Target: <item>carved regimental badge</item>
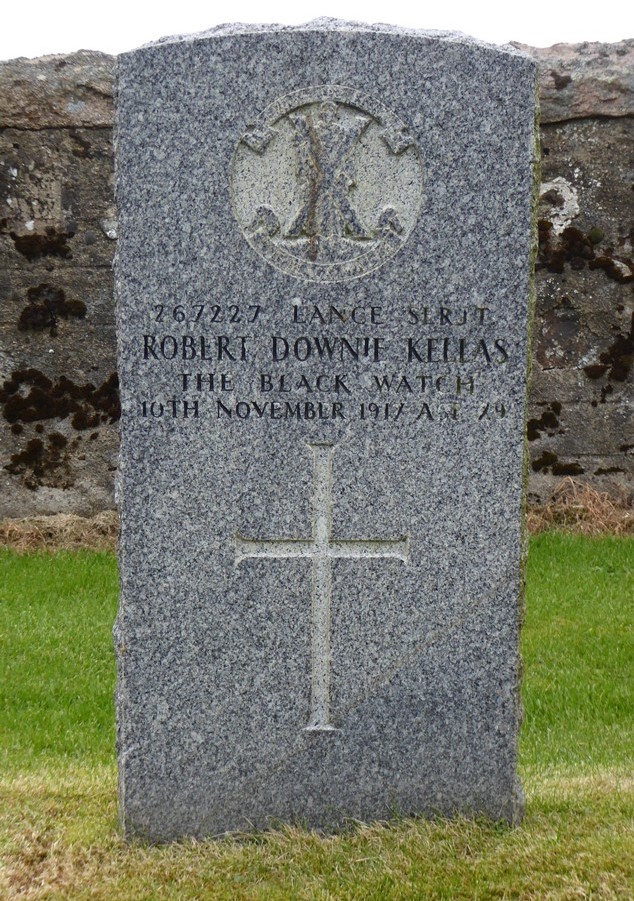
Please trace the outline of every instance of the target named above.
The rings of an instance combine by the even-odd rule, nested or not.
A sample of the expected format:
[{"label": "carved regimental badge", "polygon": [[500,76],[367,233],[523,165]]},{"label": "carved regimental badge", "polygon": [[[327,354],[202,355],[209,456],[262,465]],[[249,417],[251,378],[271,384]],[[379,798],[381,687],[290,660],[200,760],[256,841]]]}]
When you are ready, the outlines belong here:
[{"label": "carved regimental badge", "polygon": [[355,90],[339,86],[327,85],[299,90],[275,101],[246,132],[236,148],[232,163],[231,186],[235,215],[249,244],[271,264],[294,277],[329,283],[362,276],[384,263],[402,247],[415,226],[422,200],[422,168],[418,146],[404,124],[381,104]]}]

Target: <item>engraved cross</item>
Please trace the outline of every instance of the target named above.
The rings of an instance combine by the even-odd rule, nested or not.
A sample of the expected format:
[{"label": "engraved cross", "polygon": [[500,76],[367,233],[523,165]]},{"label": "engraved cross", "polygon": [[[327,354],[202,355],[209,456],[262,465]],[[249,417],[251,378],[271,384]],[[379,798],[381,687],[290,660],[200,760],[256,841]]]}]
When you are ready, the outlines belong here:
[{"label": "engraved cross", "polygon": [[246,559],[261,558],[304,558],[312,560],[312,597],[311,614],[312,626],[311,649],[311,711],[307,731],[332,731],[330,704],[332,567],[332,559],[367,559],[390,558],[408,562],[409,546],[408,536],[395,539],[333,539],[332,534],[332,468],[333,446],[325,444],[310,445],[313,456],[312,537],[308,539],[292,539],[284,538],[255,540],[236,535],[236,566]]}]

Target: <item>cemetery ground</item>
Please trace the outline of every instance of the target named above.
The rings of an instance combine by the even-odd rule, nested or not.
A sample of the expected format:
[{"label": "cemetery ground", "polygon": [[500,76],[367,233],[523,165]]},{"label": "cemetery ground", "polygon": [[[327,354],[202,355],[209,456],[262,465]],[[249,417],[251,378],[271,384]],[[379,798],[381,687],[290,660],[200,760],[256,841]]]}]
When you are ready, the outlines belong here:
[{"label": "cemetery ground", "polygon": [[204,842],[185,841],[164,846],[122,842],[117,826],[113,707],[114,664],[111,635],[117,596],[116,560],[111,552],[77,551],[19,553],[0,550],[0,624],[2,668],[0,818],[0,898],[135,899],[390,899],[421,898],[622,899],[634,897],[634,721],[634,543],[631,538],[546,532],[532,537],[527,568],[526,618],[522,637],[524,721],[520,749],[520,772],[527,797],[525,818],[517,829],[482,821],[402,819],[372,824],[352,823],[343,834],[328,837],[286,826],[273,831]]}]

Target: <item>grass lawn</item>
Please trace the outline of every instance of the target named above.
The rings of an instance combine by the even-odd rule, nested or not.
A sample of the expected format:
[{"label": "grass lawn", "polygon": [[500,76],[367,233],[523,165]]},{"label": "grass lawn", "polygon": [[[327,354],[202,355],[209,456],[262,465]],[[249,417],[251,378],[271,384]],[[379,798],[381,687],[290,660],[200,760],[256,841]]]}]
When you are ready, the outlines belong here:
[{"label": "grass lawn", "polygon": [[487,822],[402,820],[388,824],[359,825],[344,834],[326,838],[292,829],[218,842],[184,842],[162,847],[123,844],[117,830],[112,696],[114,673],[111,633],[116,604],[116,564],[112,555],[88,552],[19,555],[0,551],[0,898],[49,899],[207,899],[633,899],[634,894],[634,540],[623,538],[593,539],[550,533],[532,538],[527,573],[527,613],[523,636],[525,721],[522,734],[520,767],[527,798],[526,816],[520,828],[511,829]]}]

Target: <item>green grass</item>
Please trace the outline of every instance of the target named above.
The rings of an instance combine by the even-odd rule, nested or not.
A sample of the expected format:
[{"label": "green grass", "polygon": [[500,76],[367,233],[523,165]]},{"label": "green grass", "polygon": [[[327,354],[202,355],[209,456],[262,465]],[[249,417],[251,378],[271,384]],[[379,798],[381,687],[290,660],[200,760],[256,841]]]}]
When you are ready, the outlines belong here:
[{"label": "green grass", "polygon": [[404,820],[389,824],[360,825],[345,834],[326,838],[292,829],[219,842],[182,842],[159,848],[121,842],[116,826],[116,775],[113,751],[112,690],[114,675],[111,634],[116,604],[116,565],[111,555],[87,553],[0,555],[0,647],[2,700],[0,704],[0,897],[39,899],[247,899],[630,899],[634,897],[634,714],[634,542],[627,539],[595,539],[546,533],[532,540],[527,570],[527,613],[523,635],[525,720],[521,741],[520,768],[527,795],[526,817],[516,830],[485,822]]},{"label": "green grass", "polygon": [[116,562],[111,554],[85,552],[45,553],[18,555],[2,550],[0,554],[0,632],[2,668],[0,690],[0,766],[22,770],[52,766],[73,762],[90,765],[111,762],[114,742],[113,709],[114,667],[111,632],[116,610],[117,588]]},{"label": "green grass", "polygon": [[547,532],[532,539],[527,570],[526,617],[522,640],[525,678],[523,696],[525,716],[521,745],[521,766],[543,772],[546,768],[565,769],[579,773],[602,767],[633,768],[634,753],[634,540],[620,538],[593,539]]}]

